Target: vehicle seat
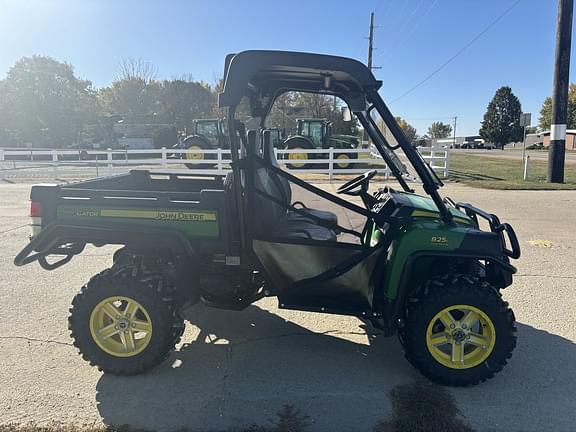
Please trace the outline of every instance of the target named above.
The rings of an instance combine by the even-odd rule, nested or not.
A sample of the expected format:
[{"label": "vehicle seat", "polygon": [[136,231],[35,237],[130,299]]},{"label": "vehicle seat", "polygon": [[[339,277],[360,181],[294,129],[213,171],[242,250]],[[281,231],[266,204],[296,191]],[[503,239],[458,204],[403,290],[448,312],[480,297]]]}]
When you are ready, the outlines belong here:
[{"label": "vehicle seat", "polygon": [[[254,194],[252,213],[253,220],[249,221],[253,224],[255,234],[277,237],[295,239],[306,239],[328,241],[336,241],[336,230],[319,225],[315,221],[288,210],[285,206],[259,194]],[[280,181],[280,177],[264,166],[258,166],[254,173],[254,188],[284,203],[290,203],[291,193],[289,183]],[[329,214],[336,221],[336,216],[329,212],[321,212]],[[275,162],[273,149],[269,149]]]},{"label": "vehicle seat", "polygon": [[[336,226],[338,221],[336,214],[331,212],[312,208],[302,207],[299,212],[289,210],[287,216],[290,219],[296,220],[305,219],[312,221],[316,218]],[[274,173],[271,173],[275,182],[279,183],[279,187],[281,192],[281,199],[288,205],[292,203],[292,193],[289,181],[285,178]],[[263,139],[263,159],[271,164],[272,166],[279,167],[274,151],[273,144],[270,140]],[[306,218],[306,214],[313,216],[314,217]]]}]

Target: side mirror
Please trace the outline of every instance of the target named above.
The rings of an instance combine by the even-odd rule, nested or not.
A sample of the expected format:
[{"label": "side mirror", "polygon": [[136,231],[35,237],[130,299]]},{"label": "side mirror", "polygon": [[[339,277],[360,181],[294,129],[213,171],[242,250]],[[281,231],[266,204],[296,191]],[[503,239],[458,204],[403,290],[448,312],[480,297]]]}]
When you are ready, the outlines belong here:
[{"label": "side mirror", "polygon": [[351,122],[352,120],[352,114],[349,108],[348,107],[344,107],[342,110],[343,120],[345,122]]}]

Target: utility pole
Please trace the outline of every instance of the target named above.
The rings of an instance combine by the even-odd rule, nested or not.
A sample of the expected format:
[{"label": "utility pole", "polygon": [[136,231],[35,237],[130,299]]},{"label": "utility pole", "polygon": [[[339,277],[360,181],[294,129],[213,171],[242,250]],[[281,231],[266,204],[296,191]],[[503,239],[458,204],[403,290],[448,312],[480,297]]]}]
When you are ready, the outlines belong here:
[{"label": "utility pole", "polygon": [[558,5],[555,63],[554,68],[554,79],[552,101],[552,116],[550,138],[550,144],[548,162],[548,181],[552,183],[564,183],[565,146],[567,119],[569,76],[571,43],[573,4],[573,0],[559,0]]},{"label": "utility pole", "polygon": [[373,42],[374,20],[374,14],[375,13],[371,12],[370,17],[369,38],[368,36],[369,41],[368,50],[368,60],[367,65],[370,70],[372,70],[373,47]]},{"label": "utility pole", "polygon": [[380,67],[374,67],[373,64],[373,50],[376,50],[373,46],[374,28],[375,28],[374,23],[374,14],[375,13],[371,12],[370,17],[370,23],[368,41],[369,39],[368,52],[368,58],[367,65],[368,67],[371,71],[375,69],[380,69]]},{"label": "utility pole", "polygon": [[[373,67],[373,51],[375,48],[373,47],[374,29],[375,28],[374,23],[374,12],[370,12],[370,23],[368,41],[369,41],[368,48],[368,55],[367,66],[371,72],[375,69],[380,69],[380,67]],[[368,142],[369,140],[368,134],[366,130],[364,130],[363,135],[363,142]]]},{"label": "utility pole", "polygon": [[456,132],[457,120],[457,116],[454,116],[453,136],[453,148],[456,148]]}]

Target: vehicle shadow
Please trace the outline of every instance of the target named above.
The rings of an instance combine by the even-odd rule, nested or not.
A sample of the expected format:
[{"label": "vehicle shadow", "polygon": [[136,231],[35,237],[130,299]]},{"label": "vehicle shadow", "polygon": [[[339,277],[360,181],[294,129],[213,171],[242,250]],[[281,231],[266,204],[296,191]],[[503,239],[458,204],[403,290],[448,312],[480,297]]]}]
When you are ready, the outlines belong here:
[{"label": "vehicle shadow", "polygon": [[[420,379],[420,375],[405,361],[396,338],[385,338],[376,330],[360,321],[354,330],[349,324],[346,331],[313,332],[257,306],[238,312],[207,309],[200,305],[187,311],[186,317],[194,327],[194,332],[188,331],[181,347],[161,365],[146,375],[131,377],[102,376],[97,385],[97,407],[105,425],[127,425],[154,430],[229,430],[255,423],[265,425],[284,404],[292,404],[312,417],[312,430],[371,430],[377,422],[389,416],[392,409],[388,394],[393,387]],[[518,323],[518,346],[510,363],[497,377],[476,387],[450,390],[467,420],[484,430],[546,430],[553,424],[555,430],[570,430],[576,421],[576,401],[573,396],[576,386],[576,369],[571,366],[576,355],[576,344],[562,337]],[[322,315],[317,315],[316,329],[325,327]]]},{"label": "vehicle shadow", "polygon": [[[132,377],[118,377],[102,375],[97,384],[97,405],[104,424],[156,430],[175,430],[184,427],[194,430],[227,430],[255,423],[265,424],[286,404],[292,404],[316,418],[329,421],[336,429],[353,430],[358,428],[371,430],[377,418],[385,417],[391,409],[387,394],[390,389],[402,383],[413,381],[418,375],[404,359],[397,338],[384,338],[380,332],[357,320],[359,326],[347,332],[338,330],[316,333],[257,306],[252,306],[241,312],[209,309],[199,305],[187,311],[186,318],[196,328],[192,336],[187,329],[182,346],[161,365],[148,374]],[[324,316],[314,315],[321,323]],[[369,409],[375,417],[365,415]]]}]

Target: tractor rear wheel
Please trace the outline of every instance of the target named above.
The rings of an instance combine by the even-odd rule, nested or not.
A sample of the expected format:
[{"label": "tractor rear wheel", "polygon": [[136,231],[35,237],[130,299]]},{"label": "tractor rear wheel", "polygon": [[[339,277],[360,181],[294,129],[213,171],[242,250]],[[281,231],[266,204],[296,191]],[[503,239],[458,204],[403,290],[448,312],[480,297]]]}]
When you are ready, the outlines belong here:
[{"label": "tractor rear wheel", "polygon": [[[310,164],[302,161],[313,159],[317,156],[307,151],[314,148],[313,144],[308,140],[304,138],[300,137],[295,137],[293,138],[289,138],[285,143],[285,148],[288,150],[295,150],[293,153],[289,153],[285,155],[285,158],[291,162],[286,164],[289,169],[307,169],[313,164]],[[303,152],[297,152],[296,150],[300,150]]]},{"label": "tractor rear wheel", "polygon": [[[183,158],[188,161],[202,161],[214,159],[217,156],[214,154],[207,154],[202,151],[213,149],[209,142],[198,136],[192,136],[185,139],[184,142],[184,148],[191,151],[190,152],[183,154]],[[194,163],[185,163],[186,167],[190,169],[197,169],[206,168],[214,166],[214,163],[202,163],[196,162]]]},{"label": "tractor rear wheel", "polygon": [[450,274],[443,277],[428,280],[407,302],[405,327],[400,331],[400,340],[404,347],[406,358],[430,380],[442,384],[456,386],[474,385],[491,378],[505,366],[516,345],[516,331],[514,314],[497,290],[488,283],[473,275]]},{"label": "tractor rear wheel", "polygon": [[70,308],[69,325],[73,342],[84,359],[103,372],[115,375],[133,375],[145,372],[161,363],[179,341],[184,329],[184,323],[178,312],[172,297],[170,284],[160,273],[144,271],[133,265],[126,265],[105,270],[91,279],[75,297]]}]

